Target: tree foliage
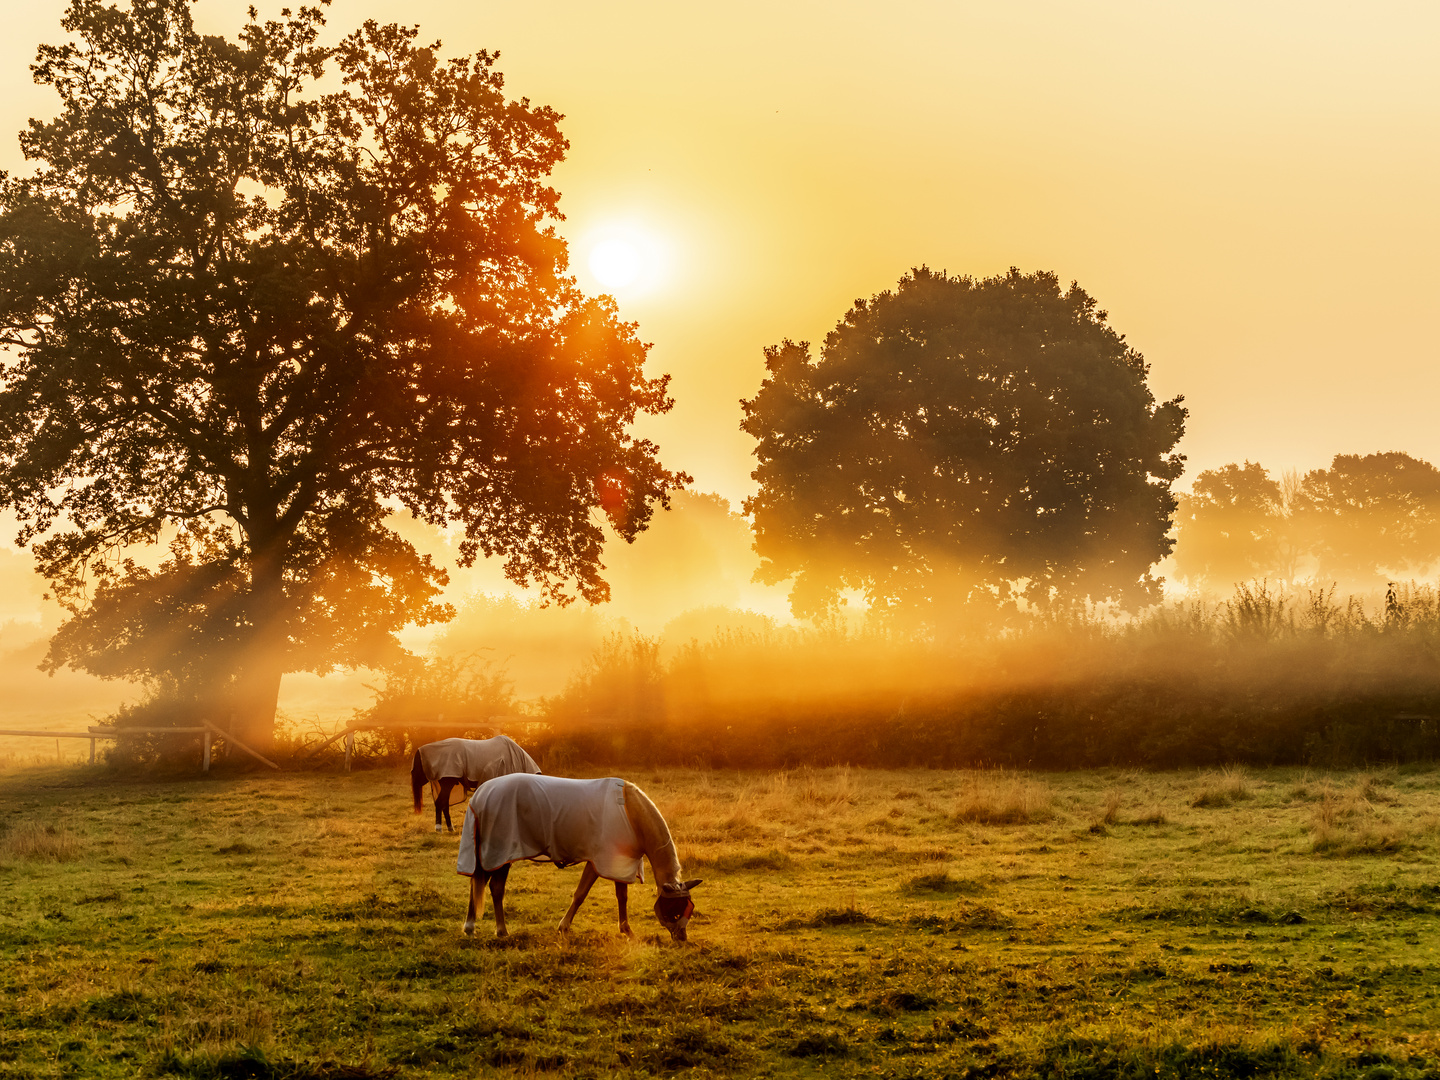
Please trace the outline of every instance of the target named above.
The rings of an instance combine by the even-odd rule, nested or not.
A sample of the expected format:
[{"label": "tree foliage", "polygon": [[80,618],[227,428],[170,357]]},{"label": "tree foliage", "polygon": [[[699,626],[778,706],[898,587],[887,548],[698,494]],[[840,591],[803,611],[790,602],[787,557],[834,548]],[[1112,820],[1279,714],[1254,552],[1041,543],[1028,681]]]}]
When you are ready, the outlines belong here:
[{"label": "tree foliage", "polygon": [[1401,451],[1362,455],[1336,454],[1329,469],[1312,470],[1304,476],[1296,502],[1295,516],[1309,540],[1318,575],[1323,579],[1369,586],[1420,573],[1440,559],[1440,469]]},{"label": "tree foliage", "polygon": [[1288,538],[1286,501],[1281,487],[1260,464],[1247,461],[1242,465],[1232,464],[1198,473],[1189,495],[1180,496],[1177,523],[1180,540],[1175,550],[1175,570],[1180,577],[1227,587],[1238,582],[1270,576],[1289,578],[1293,575],[1279,572]]},{"label": "tree foliage", "polygon": [[1158,405],[1147,385],[1147,363],[1107,324],[1107,316],[1077,284],[1063,291],[1055,274],[1017,272],[979,281],[921,269],[902,278],[897,289],[854,304],[813,359],[808,344],[789,341],[766,350],[767,376],[757,396],[744,402],[743,429],[756,439],[758,493],[745,503],[754,520],[763,581],[794,579],[790,601],[797,614],[820,618],[834,611],[842,590],[859,588],[878,609],[936,627],[965,609],[1025,601],[1043,607],[1092,599],[1142,605],[1159,597],[1151,567],[1170,550],[1171,486],[1184,460],[1174,452],[1187,416],[1179,398]]},{"label": "tree foliage", "polygon": [[1291,583],[1304,579],[1343,584],[1347,589],[1374,590],[1388,582],[1424,575],[1440,561],[1440,468],[1400,451],[1364,455],[1338,454],[1328,468],[1311,470],[1301,477],[1291,472],[1278,484],[1260,464],[1248,462],[1199,473],[1189,495],[1181,497],[1176,554],[1176,573],[1192,582],[1224,590],[1248,579],[1268,578]]},{"label": "tree foliage", "polygon": [[[558,197],[546,179],[567,148],[553,110],[506,98],[494,53],[447,59],[405,27],[368,22],[332,48],[318,44],[323,15],[309,6],[262,23],[253,12],[236,41],[196,33],[187,0],[134,0],[128,8],[73,0],[63,22],[71,42],[40,48],[34,78],[60,95],[55,119],[31,122],[20,143],[34,170],[0,187],[0,340],[12,350],[0,393],[0,494],[72,616],[49,658],[109,676],[149,676],[188,664],[238,683],[252,722],[269,724],[282,671],[375,661],[396,650],[395,628],[449,615],[434,599],[445,574],[385,526],[393,508],[463,529],[462,560],[500,555],[509,578],[559,599],[602,600],[600,510],[631,540],[684,476],[662,468],[654,445],[628,433],[637,415],[668,410],[667,379],[644,376],[645,347],[607,299],[586,299],[567,275],[566,245],[554,232]],[[170,554],[158,568],[124,558],[125,548],[165,540]]]}]

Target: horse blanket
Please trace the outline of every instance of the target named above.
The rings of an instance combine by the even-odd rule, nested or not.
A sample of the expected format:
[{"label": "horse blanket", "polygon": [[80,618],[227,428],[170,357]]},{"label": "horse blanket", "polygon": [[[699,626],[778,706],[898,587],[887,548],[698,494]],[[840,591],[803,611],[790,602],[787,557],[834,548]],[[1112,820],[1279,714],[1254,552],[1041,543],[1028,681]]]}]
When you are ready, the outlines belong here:
[{"label": "horse blanket", "polygon": [[457,873],[473,877],[477,864],[487,872],[514,861],[547,858],[561,868],[579,862],[591,862],[600,876],[626,885],[644,881],[642,847],[625,809],[624,780],[617,778],[582,780],[522,773],[499,777],[482,784],[469,801],[460,840]]},{"label": "horse blanket", "polygon": [[451,738],[422,745],[418,751],[426,779],[433,782],[443,778],[450,777],[482,783],[495,777],[511,773],[541,773],[540,768],[524,749],[507,736],[500,735],[486,740]]}]

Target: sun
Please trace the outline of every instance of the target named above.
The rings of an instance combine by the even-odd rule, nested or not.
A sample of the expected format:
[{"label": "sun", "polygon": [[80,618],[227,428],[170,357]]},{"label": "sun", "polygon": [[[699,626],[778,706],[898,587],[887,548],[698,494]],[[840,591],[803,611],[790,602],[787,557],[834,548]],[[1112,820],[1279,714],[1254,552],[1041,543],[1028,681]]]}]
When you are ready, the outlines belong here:
[{"label": "sun", "polygon": [[577,243],[582,264],[593,285],[616,297],[635,297],[653,292],[666,283],[670,275],[670,260],[669,246],[658,231],[634,221],[611,222],[591,230]]},{"label": "sun", "polygon": [[612,289],[623,289],[635,282],[642,272],[644,259],[642,254],[632,242],[622,236],[603,240],[596,244],[590,252],[589,265],[591,271],[602,285]]}]

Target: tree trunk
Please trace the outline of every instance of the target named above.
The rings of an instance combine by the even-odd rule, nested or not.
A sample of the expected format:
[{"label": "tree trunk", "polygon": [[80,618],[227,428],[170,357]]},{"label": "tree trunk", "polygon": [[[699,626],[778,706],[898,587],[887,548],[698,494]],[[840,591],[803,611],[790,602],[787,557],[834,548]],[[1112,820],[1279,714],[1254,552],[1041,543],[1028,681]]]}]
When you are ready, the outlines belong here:
[{"label": "tree trunk", "polygon": [[262,753],[272,746],[275,733],[275,718],[280,686],[285,669],[287,636],[282,569],[278,558],[256,557],[252,563],[249,614],[253,629],[251,642],[241,662],[235,693],[235,736]]},{"label": "tree trunk", "polygon": [[243,668],[236,690],[235,702],[234,735],[262,754],[266,752],[274,743],[276,710],[283,673],[283,664],[277,650],[255,655]]}]

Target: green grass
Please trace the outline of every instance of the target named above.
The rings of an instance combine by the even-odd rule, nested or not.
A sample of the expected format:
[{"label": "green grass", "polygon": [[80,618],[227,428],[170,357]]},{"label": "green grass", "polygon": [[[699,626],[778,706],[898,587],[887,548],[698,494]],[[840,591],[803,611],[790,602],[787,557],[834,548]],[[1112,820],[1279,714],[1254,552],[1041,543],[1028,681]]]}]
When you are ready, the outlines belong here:
[{"label": "green grass", "polygon": [[1440,873],[1440,773],[1145,773],[996,774],[842,769],[763,774],[670,770],[633,774],[671,820],[686,867],[704,878],[687,947],[660,940],[646,887],[631,889],[636,944],[616,936],[613,893],[602,881],[564,940],[554,932],[579,873],[521,864],[509,878],[510,940],[496,941],[488,917],[472,941],[459,936],[466,884],[453,873],[455,842],[409,811],[408,777],[400,770],[339,775],[259,775],[122,782],[90,768],[57,767],[0,773],[0,1076],[353,1077],[381,1076],[640,1075],[1153,1078],[1304,1076],[1400,1080],[1440,1078]]}]

